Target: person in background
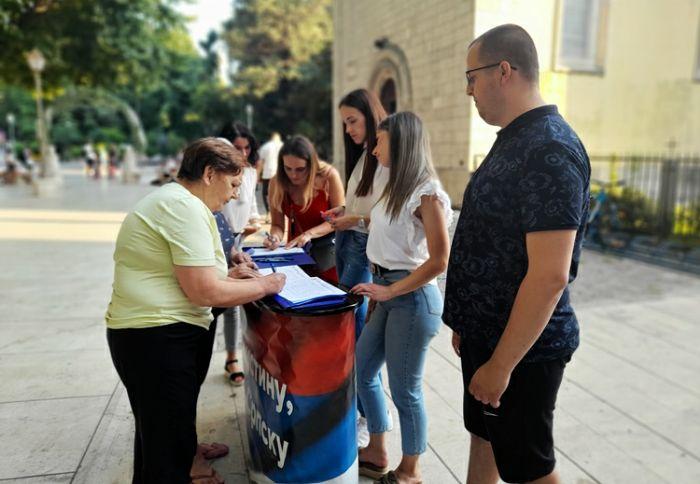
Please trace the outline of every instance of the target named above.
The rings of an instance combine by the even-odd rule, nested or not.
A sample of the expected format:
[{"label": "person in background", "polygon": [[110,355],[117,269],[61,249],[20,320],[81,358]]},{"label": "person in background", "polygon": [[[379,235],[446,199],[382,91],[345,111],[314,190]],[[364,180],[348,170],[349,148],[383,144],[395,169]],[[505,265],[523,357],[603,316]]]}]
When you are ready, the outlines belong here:
[{"label": "person in background", "polygon": [[269,140],[262,145],[259,152],[260,157],[260,161],[262,165],[261,173],[262,187],[262,196],[268,223],[269,221],[269,185],[270,181],[275,175],[277,171],[277,163],[279,151],[283,145],[279,133],[273,132]]},{"label": "person in background", "polygon": [[[221,213],[227,224],[233,237],[232,262],[253,262],[241,249],[243,238],[247,235],[255,232],[259,227],[256,221],[259,217],[256,198],[257,171],[254,165],[257,161],[257,143],[252,133],[241,123],[234,122],[228,124],[222,129],[220,134],[221,138],[229,141],[243,156],[242,182],[238,192],[238,196],[224,205]],[[230,382],[236,386],[242,385],[245,377],[240,364],[238,356],[241,337],[241,312],[239,306],[227,308],[223,313],[225,346],[227,353],[224,367],[225,373]]]}]

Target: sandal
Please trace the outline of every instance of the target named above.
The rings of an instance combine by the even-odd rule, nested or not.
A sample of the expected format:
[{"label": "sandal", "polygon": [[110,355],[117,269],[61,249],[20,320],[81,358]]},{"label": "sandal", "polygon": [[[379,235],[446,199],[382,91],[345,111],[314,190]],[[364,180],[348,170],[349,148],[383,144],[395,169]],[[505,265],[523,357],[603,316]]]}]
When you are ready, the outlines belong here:
[{"label": "sandal", "polygon": [[388,466],[382,467],[367,461],[359,460],[359,452],[362,448],[358,448],[358,467],[359,475],[371,478],[372,479],[379,479],[383,477],[388,470]]},{"label": "sandal", "polygon": [[396,484],[399,482],[398,481],[394,472],[395,471],[389,471],[389,472],[381,476],[381,477],[374,481],[374,484]]},{"label": "sandal", "polygon": [[231,373],[228,369],[229,364],[237,363],[240,361],[237,359],[226,360],[225,367],[225,372],[231,384],[235,386],[239,386],[243,385],[245,379],[245,375],[242,371],[232,372]]},{"label": "sandal", "polygon": [[191,480],[191,484],[224,484],[225,482],[223,478],[212,468],[210,468],[211,473],[205,474],[201,474],[193,476],[190,476]]},{"label": "sandal", "polygon": [[385,474],[375,481],[374,484],[398,484],[398,480],[394,471],[389,471],[389,472]]},{"label": "sandal", "polygon": [[210,460],[226,456],[229,452],[229,448],[227,445],[220,443],[213,442],[211,443],[198,443],[198,451],[206,460]]}]

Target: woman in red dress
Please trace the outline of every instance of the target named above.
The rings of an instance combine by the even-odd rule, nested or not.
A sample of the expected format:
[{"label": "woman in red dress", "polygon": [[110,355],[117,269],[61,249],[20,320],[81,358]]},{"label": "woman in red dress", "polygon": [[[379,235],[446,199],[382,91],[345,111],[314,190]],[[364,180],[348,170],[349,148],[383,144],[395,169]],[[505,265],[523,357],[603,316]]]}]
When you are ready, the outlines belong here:
[{"label": "woman in red dress", "polygon": [[334,229],[321,214],[331,208],[344,205],[345,201],[343,185],[338,171],[328,163],[319,160],[313,144],[304,136],[295,136],[284,143],[279,153],[277,175],[270,180],[270,195],[271,225],[270,236],[263,242],[267,248],[275,248],[279,246],[285,232],[285,217],[287,221],[287,248],[302,247],[311,242],[311,254],[317,262],[315,274],[329,282],[338,283],[338,278],[335,266]]}]

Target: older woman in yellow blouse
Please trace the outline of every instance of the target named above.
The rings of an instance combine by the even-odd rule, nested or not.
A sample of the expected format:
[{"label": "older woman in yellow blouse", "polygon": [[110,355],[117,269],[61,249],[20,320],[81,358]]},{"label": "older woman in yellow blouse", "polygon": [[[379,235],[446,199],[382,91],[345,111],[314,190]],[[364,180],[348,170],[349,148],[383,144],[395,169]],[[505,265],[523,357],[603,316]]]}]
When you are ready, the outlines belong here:
[{"label": "older woman in yellow blouse", "polygon": [[135,420],[134,466],[133,483],[187,483],[208,484],[222,481],[197,452],[196,408],[199,389],[208,368],[213,342],[209,328],[212,318],[211,307],[227,307],[239,305],[279,292],[285,283],[281,273],[262,277],[250,266],[242,264],[228,272],[215,220],[212,214],[232,198],[240,182],[241,164],[237,150],[225,140],[205,137],[186,148],[176,182],[160,187],[140,201],[124,220],[118,236],[114,255],[115,269],[112,297],[106,314],[107,338],[114,365],[127,390]]}]

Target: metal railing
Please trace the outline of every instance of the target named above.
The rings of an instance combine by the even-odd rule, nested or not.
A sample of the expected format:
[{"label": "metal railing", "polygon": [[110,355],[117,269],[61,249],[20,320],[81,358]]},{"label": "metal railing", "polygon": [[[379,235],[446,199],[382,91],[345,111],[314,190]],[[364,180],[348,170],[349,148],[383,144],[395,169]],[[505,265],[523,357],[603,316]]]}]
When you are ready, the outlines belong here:
[{"label": "metal railing", "polygon": [[[694,272],[700,274],[700,155],[665,154],[652,156],[623,155],[591,156],[591,207],[587,226],[586,243],[588,247],[612,251]],[[483,161],[484,155],[476,155],[471,163],[474,169]]]},{"label": "metal railing", "polygon": [[617,215],[609,220],[610,230],[620,230],[628,233],[652,236],[662,239],[700,239],[700,156],[620,156],[591,156],[591,194],[595,201],[601,190],[607,191],[607,199],[605,203],[616,207]]}]

